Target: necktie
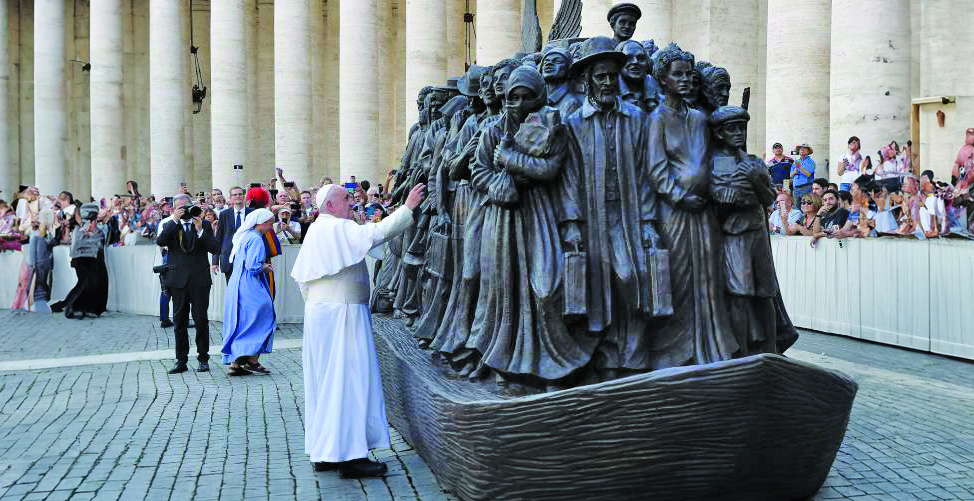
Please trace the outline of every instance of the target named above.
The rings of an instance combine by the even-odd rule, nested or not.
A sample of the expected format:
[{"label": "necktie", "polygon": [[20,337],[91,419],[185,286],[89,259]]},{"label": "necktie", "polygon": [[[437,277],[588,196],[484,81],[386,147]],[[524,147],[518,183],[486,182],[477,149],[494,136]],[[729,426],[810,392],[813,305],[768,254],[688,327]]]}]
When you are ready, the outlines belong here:
[{"label": "necktie", "polygon": [[238,210],[234,212],[236,212],[235,229],[239,228],[241,224],[241,217],[240,210]]},{"label": "necktie", "polygon": [[188,223],[184,223],[184,230],[186,234],[190,234],[191,233],[190,228],[190,224]]}]

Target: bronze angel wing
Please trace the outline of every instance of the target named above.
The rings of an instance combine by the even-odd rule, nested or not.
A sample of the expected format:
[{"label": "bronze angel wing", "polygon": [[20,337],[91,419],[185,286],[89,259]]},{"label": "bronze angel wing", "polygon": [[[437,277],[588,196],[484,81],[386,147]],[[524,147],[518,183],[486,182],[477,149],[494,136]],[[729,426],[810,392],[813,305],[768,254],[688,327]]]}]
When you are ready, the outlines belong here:
[{"label": "bronze angel wing", "polygon": [[581,31],[582,0],[563,0],[553,23],[548,39],[549,41],[573,38],[577,37]]},{"label": "bronze angel wing", "polygon": [[542,35],[537,12],[536,0],[525,0],[522,22],[522,46],[521,50],[526,53],[533,53],[541,50],[542,39]]}]

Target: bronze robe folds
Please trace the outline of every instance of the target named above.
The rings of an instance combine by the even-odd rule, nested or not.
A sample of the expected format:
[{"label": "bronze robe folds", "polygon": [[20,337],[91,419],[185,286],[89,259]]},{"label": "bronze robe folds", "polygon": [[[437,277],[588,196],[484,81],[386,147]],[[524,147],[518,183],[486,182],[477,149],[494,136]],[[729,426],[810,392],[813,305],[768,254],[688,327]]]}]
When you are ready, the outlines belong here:
[{"label": "bronze robe folds", "polygon": [[569,133],[571,147],[566,169],[570,177],[578,180],[576,186],[585,224],[581,231],[587,254],[587,303],[588,331],[604,333],[597,368],[638,370],[650,368],[646,344],[645,321],[652,310],[648,257],[642,237],[642,226],[653,224],[656,217],[656,203],[654,191],[646,174],[649,125],[646,115],[637,107],[618,98],[614,110],[600,111],[588,100],[565,120]]},{"label": "bronze robe folds", "polygon": [[516,136],[500,154],[501,165],[494,163],[495,151],[504,140],[505,119],[501,119],[483,132],[471,170],[473,184],[487,193],[488,204],[484,208],[482,237],[479,241],[481,278],[476,313],[467,346],[482,353],[481,364],[503,373],[534,376],[548,381],[562,379],[588,363],[597,339],[584,332],[572,333],[563,321],[563,256],[559,224],[580,219],[572,187],[578,184],[570,172],[562,169],[567,151],[565,132],[556,109],[547,107],[528,116],[522,128],[530,125],[549,133],[541,151],[533,151]]},{"label": "bronze robe folds", "polygon": [[[653,185],[660,197],[660,235],[670,252],[670,267],[674,313],[660,328],[649,331],[648,335],[652,340],[653,369],[714,362],[731,359],[739,348],[730,326],[720,258],[720,242],[710,197],[710,164],[707,156],[709,131],[706,115],[690,107],[676,111],[663,102],[652,112],[649,151],[649,172],[653,179]],[[691,210],[682,203],[690,193],[707,201],[703,207]]]}]

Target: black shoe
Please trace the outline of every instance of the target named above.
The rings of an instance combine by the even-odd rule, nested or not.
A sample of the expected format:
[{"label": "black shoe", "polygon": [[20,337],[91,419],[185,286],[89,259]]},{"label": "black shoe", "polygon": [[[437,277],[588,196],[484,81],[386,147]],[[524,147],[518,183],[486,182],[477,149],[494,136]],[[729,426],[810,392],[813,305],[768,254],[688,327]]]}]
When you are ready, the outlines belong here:
[{"label": "black shoe", "polygon": [[249,361],[241,365],[245,368],[245,369],[259,375],[266,375],[270,374],[270,370],[258,363],[249,362]]},{"label": "black shoe", "polygon": [[174,323],[170,320],[166,319],[168,320],[162,320],[160,326],[162,328],[169,328],[174,326]]},{"label": "black shoe", "polygon": [[195,372],[209,372],[210,370],[209,366],[207,362],[200,362],[198,368]]},{"label": "black shoe", "polygon": [[231,366],[227,372],[228,376],[248,376],[253,374],[252,372],[240,366],[234,367]]},{"label": "black shoe", "polygon": [[343,463],[321,462],[311,462],[312,467],[314,472],[320,472],[331,471],[339,468]]},{"label": "black shoe", "polygon": [[173,368],[168,371],[169,374],[177,374],[182,373],[187,371],[188,369],[186,362],[177,362]]},{"label": "black shoe", "polygon": [[372,461],[366,458],[343,462],[339,467],[339,471],[344,478],[354,478],[377,477],[383,476],[387,471],[387,466],[380,462]]},{"label": "black shoe", "polygon": [[75,318],[74,311],[72,307],[71,306],[67,306],[66,308],[65,306],[64,313],[65,317],[70,319]]}]

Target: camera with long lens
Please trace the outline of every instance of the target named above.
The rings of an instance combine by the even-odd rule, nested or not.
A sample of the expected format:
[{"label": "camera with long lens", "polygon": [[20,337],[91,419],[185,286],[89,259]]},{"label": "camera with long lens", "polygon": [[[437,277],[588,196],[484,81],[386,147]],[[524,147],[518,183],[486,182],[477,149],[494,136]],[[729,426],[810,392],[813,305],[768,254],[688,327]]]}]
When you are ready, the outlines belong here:
[{"label": "camera with long lens", "polygon": [[185,210],[181,218],[182,221],[190,221],[195,218],[200,216],[202,213],[202,208],[193,204],[189,204],[183,207]]}]

